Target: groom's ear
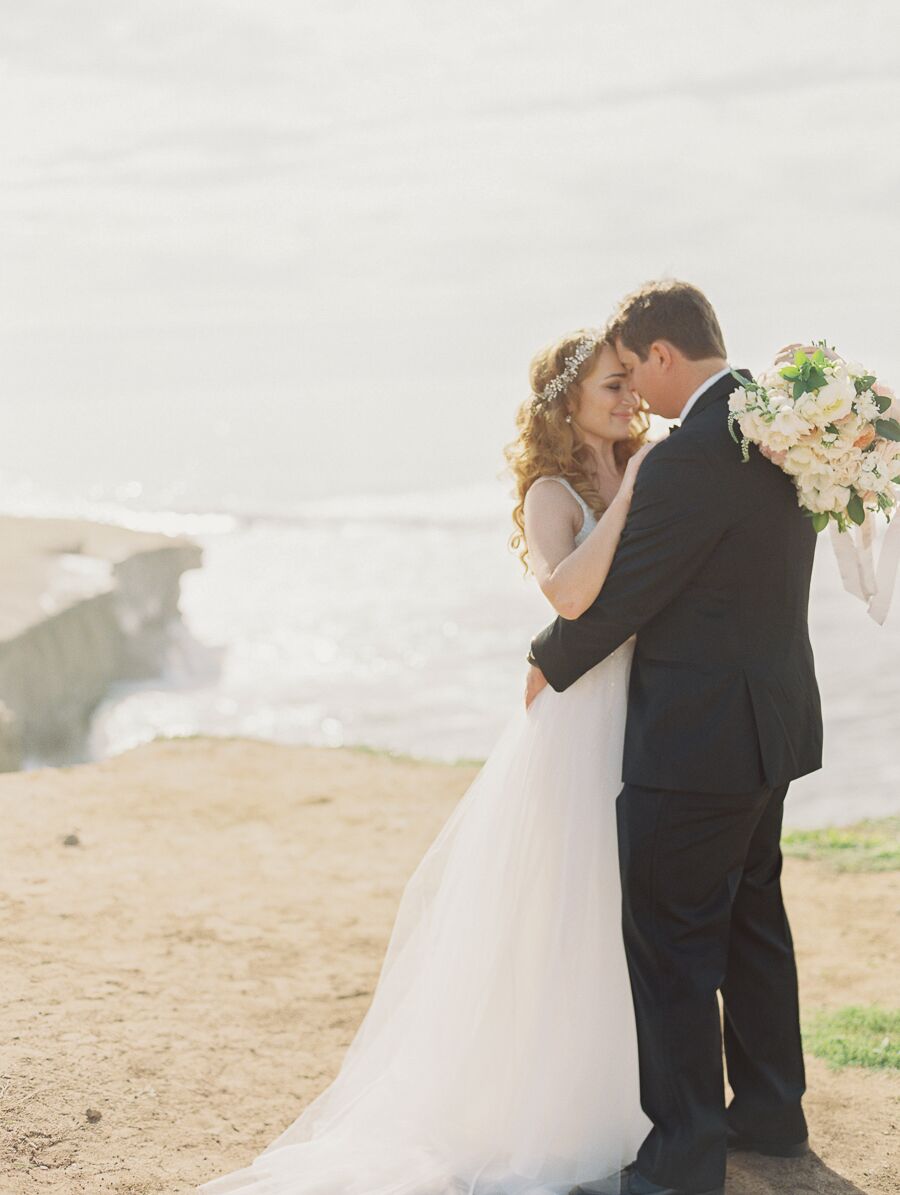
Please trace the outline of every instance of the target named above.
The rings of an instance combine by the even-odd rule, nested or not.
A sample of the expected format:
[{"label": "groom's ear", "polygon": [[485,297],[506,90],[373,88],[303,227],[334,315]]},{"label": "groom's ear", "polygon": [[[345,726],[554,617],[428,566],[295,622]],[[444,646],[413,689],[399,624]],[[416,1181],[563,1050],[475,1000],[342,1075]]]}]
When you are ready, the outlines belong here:
[{"label": "groom's ear", "polygon": [[668,341],[662,340],[658,340],[651,343],[649,347],[649,356],[651,361],[660,372],[668,372],[672,367],[675,361],[673,347]]}]

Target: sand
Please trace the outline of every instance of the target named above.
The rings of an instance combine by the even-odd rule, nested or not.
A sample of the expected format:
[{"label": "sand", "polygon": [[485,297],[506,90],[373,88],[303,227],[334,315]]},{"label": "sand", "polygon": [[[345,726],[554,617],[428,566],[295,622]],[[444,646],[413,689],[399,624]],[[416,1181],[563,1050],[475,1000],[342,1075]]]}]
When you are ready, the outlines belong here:
[{"label": "sand", "polygon": [[[251,1160],[332,1078],[370,999],[400,891],[423,851],[475,773],[473,768],[400,761],[362,752],[321,750],[242,740],[158,740],[103,763],[0,776],[0,815],[3,824],[0,963],[5,1045],[0,1076],[0,1195],[174,1195]],[[786,885],[797,943],[805,1008],[895,1001],[898,979],[896,935],[900,874],[836,875],[819,863],[788,860]],[[807,1106],[815,1155],[798,1163],[744,1158],[731,1165],[727,1195],[766,1195],[771,1192],[895,1192],[900,1184],[900,1073],[828,1068],[810,1058]]]}]

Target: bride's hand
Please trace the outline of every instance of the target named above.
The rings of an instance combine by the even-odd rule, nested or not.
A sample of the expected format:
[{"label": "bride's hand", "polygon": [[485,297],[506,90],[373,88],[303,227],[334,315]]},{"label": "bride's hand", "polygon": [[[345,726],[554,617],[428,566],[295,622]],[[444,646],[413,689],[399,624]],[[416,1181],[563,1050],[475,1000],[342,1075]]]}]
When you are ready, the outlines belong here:
[{"label": "bride's hand", "polygon": [[540,669],[533,665],[530,666],[526,677],[525,700],[526,709],[530,707],[535,698],[548,684],[546,678]]},{"label": "bride's hand", "polygon": [[618,495],[630,502],[636,478],[642,462],[655,445],[655,442],[647,442],[628,460]]},{"label": "bride's hand", "polygon": [[794,343],[783,347],[777,354],[774,360],[775,365],[781,366],[793,364],[795,353],[800,349],[809,357],[820,348],[826,359],[834,361],[838,359],[838,354],[832,350],[821,346],[806,345],[798,343]]}]

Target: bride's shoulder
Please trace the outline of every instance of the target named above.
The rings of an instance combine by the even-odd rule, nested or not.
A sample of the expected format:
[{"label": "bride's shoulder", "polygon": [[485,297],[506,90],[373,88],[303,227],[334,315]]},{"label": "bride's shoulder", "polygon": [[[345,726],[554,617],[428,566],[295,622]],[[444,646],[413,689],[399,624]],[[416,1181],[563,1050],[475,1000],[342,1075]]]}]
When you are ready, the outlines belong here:
[{"label": "bride's shoulder", "polygon": [[584,516],[584,503],[572,486],[564,477],[546,475],[536,479],[529,487],[524,500],[524,514],[529,520],[536,516],[543,518],[550,517],[562,517],[577,523]]},{"label": "bride's shoulder", "polygon": [[570,509],[574,506],[578,511],[583,507],[583,501],[570,483],[564,477],[552,475],[544,475],[532,482],[525,496],[525,508],[532,507],[563,509]]}]

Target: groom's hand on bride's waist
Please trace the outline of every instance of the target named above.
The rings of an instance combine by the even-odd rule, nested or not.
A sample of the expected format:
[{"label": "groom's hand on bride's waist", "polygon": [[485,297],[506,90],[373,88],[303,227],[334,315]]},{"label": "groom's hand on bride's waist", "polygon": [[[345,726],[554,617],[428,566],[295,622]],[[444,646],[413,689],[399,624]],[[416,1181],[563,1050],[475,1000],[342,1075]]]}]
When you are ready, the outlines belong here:
[{"label": "groom's hand on bride's waist", "polygon": [[532,664],[529,668],[526,678],[525,695],[525,704],[527,709],[541,690],[546,687],[548,683],[546,678],[542,672],[536,665]]}]

